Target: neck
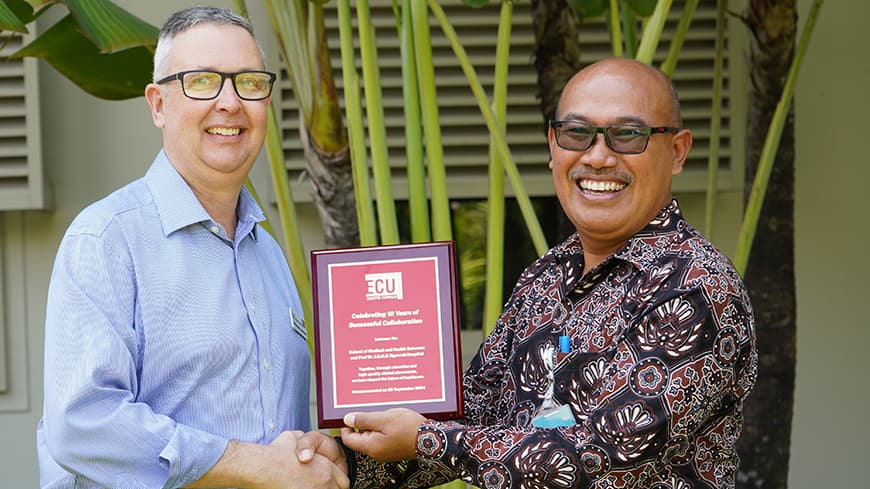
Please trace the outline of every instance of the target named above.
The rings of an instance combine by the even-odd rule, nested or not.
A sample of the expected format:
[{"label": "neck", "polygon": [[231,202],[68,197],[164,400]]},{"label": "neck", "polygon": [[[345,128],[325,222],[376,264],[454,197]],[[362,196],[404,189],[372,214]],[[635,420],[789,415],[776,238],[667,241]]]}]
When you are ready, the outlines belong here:
[{"label": "neck", "polygon": [[583,247],[584,266],[583,271],[583,275],[585,275],[591,270],[598,266],[614,253],[625,241],[614,244],[606,245],[593,243],[589,243],[581,237],[581,243]]},{"label": "neck", "polygon": [[237,207],[240,189],[233,191],[218,192],[200,188],[193,188],[193,191],[199,201],[211,218],[223,227],[229,240],[233,240],[237,219]]}]

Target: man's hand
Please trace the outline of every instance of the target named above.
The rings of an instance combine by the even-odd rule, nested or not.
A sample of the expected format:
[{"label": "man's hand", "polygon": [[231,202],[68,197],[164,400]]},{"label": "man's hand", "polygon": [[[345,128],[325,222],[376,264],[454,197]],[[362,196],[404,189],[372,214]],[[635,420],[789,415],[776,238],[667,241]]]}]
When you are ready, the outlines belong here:
[{"label": "man's hand", "polygon": [[348,471],[348,466],[344,451],[335,439],[319,431],[310,431],[299,436],[296,446],[296,452],[298,460],[302,463],[308,463],[315,459],[315,455],[320,455],[328,459],[347,475]]},{"label": "man's hand", "polygon": [[308,489],[312,488],[333,489],[349,489],[346,463],[340,469],[331,459],[319,454],[313,454],[307,463],[299,463],[296,452],[297,439],[304,434],[300,431],[284,431],[270,445],[262,445],[232,441],[221,458],[202,478],[186,487],[193,488],[236,487],[247,489]]},{"label": "man's hand", "polygon": [[[275,450],[272,455],[278,458],[274,460],[275,468],[281,469],[276,481],[268,481],[268,489],[274,486],[270,482],[275,482],[274,487],[297,488],[334,488],[345,489],[349,488],[349,481],[347,475],[347,466],[344,460],[343,450],[340,455],[341,467],[332,460],[340,457],[334,454],[331,458],[316,453],[312,455],[307,463],[300,463],[297,454],[297,447],[298,439],[304,434],[298,430],[293,432],[284,432],[269,445],[266,449]],[[338,447],[336,451],[342,451]],[[337,446],[336,442],[331,442]]]},{"label": "man's hand", "polygon": [[396,408],[385,411],[365,413],[349,413],[344,418],[344,422],[350,428],[342,428],[341,436],[344,444],[351,449],[365,453],[377,460],[385,462],[414,459],[416,455],[416,442],[417,430],[427,419],[421,415],[406,408]]}]

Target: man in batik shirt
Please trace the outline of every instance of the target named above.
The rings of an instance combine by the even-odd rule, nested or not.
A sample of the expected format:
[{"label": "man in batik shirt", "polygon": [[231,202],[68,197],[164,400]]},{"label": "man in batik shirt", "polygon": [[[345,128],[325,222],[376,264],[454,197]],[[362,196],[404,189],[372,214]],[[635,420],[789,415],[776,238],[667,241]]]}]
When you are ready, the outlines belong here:
[{"label": "man in batik shirt", "polygon": [[[727,258],[685,221],[671,193],[671,179],[681,171],[693,140],[689,130],[681,128],[679,106],[672,82],[658,70],[629,59],[606,59],[579,72],[567,84],[548,134],[554,184],[560,203],[578,232],[524,270],[493,331],[484,342],[464,376],[464,420],[438,423],[407,409],[348,414],[342,436],[354,487],[425,487],[459,478],[482,488],[733,488],[739,460],[734,445],[741,431],[742,406],[755,381],[757,361],[751,305],[742,281]],[[308,442],[339,458],[329,438],[313,435]],[[560,414],[569,421],[549,422],[551,413]]]}]

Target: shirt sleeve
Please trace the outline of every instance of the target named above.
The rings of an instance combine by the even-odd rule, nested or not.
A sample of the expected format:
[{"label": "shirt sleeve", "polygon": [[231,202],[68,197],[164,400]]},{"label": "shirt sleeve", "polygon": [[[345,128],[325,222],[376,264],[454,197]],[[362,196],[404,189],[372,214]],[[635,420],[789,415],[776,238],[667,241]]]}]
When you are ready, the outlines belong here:
[{"label": "shirt sleeve", "polygon": [[62,242],[57,255],[49,288],[46,317],[44,425],[47,445],[53,459],[66,470],[83,476],[107,487],[127,487],[132,479],[142,488],[180,487],[198,479],[216,463],[226,449],[228,440],[179,423],[167,416],[157,414],[145,403],[138,399],[137,378],[145,345],[141,344],[135,328],[136,281],[131,259],[124,246],[93,234],[68,234]]},{"label": "shirt sleeve", "polygon": [[[504,396],[514,396],[522,381],[521,375],[508,375],[511,346],[515,333],[501,320],[465,374],[466,419],[463,423],[429,421],[418,430],[417,453],[420,464],[461,479],[478,486],[495,488],[526,487],[577,488],[591,487],[603,478],[631,487],[649,487],[663,464],[692,464],[701,471],[731,457],[736,468],[736,455],[702,447],[732,446],[740,431],[739,409],[751,383],[743,375],[752,359],[750,313],[738,302],[730,301],[713,307],[704,291],[696,289],[665,294],[631,326],[608,354],[576,352],[589,357],[579,363],[584,370],[578,374],[563,373],[563,379],[571,383],[570,404],[576,424],[558,428],[534,428],[530,423],[516,418],[515,402]],[[714,480],[722,474],[703,474],[703,479]]]}]

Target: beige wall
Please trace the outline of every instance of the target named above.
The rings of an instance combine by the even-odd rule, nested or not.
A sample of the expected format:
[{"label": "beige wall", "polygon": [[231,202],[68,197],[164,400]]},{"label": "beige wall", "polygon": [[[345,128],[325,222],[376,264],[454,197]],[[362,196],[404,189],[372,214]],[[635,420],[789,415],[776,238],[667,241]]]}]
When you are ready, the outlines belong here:
[{"label": "beige wall", "polygon": [[[866,283],[870,269],[866,258],[870,202],[867,184],[870,179],[870,161],[866,147],[868,139],[864,126],[870,107],[870,56],[867,52],[870,3],[858,0],[825,1],[796,91],[796,255],[798,322],[796,399],[789,484],[794,488],[834,487],[867,488],[866,459],[870,426],[866,414],[870,370],[863,347],[870,343],[870,321],[862,306],[870,290]],[[806,15],[811,1],[800,0],[801,14]]]},{"label": "beige wall", "polygon": [[[868,290],[861,280],[870,270],[859,254],[863,249],[861,239],[867,237],[868,192],[863,187],[870,179],[867,154],[861,150],[865,114],[870,113],[870,57],[864,51],[870,37],[864,24],[870,17],[870,5],[864,1],[828,1],[824,6],[796,91],[797,148],[796,217],[798,304],[798,368],[790,482],[792,488],[839,487],[866,487],[862,468],[868,425],[861,408],[868,400],[866,377],[870,372],[859,349],[870,341],[866,318],[857,308]],[[142,174],[160,145],[160,133],[153,127],[143,99],[109,103],[85,95],[49,68],[40,67],[44,156],[47,174],[54,186],[55,207],[53,211],[0,213],[4,266],[8,276],[3,286],[6,299],[7,345],[14,353],[7,360],[14,396],[22,401],[9,412],[0,401],[0,487],[37,488],[34,429],[41,412],[43,323],[46,291],[55,249],[68,223],[83,206]],[[722,214],[713,240],[727,252],[733,251],[741,196],[732,192],[721,196]],[[160,24],[171,9],[196,2],[123,0],[118,3],[155,24]],[[696,194],[680,196],[690,222],[703,224],[703,197]],[[320,228],[309,207],[305,207],[305,238],[308,248],[321,246]],[[255,182],[263,194],[269,188],[265,164],[255,166]],[[800,0],[802,22],[811,0]],[[264,31],[268,26],[258,14],[255,10],[255,21]],[[734,10],[742,10],[742,2],[735,2]],[[739,54],[731,59],[736,65],[742,58]],[[818,256],[821,249],[834,256]],[[260,2],[248,2],[250,6],[259,8]],[[229,0],[214,3],[230,6]]]}]

